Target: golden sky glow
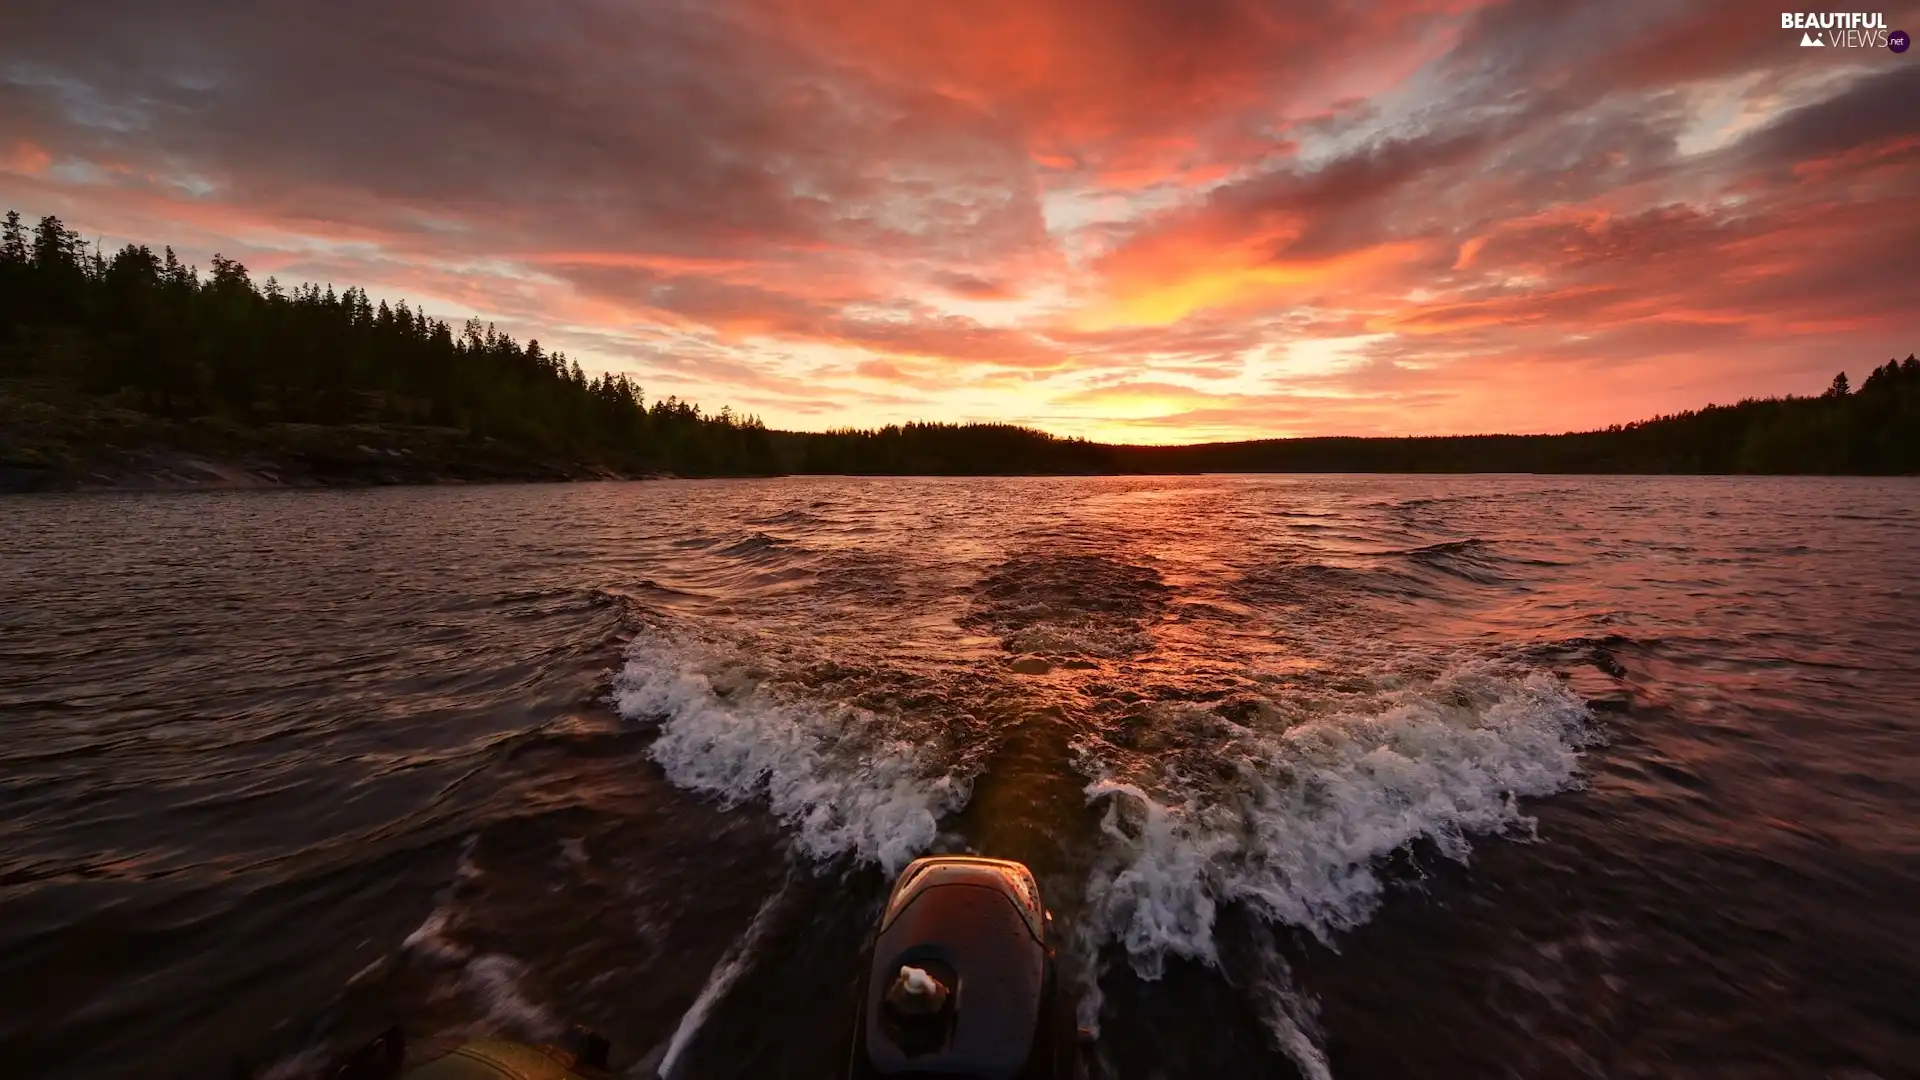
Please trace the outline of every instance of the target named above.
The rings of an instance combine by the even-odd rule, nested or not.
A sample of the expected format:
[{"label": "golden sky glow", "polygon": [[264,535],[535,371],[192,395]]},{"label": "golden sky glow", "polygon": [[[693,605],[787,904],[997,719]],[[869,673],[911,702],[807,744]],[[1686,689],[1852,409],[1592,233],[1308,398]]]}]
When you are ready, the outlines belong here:
[{"label": "golden sky glow", "polygon": [[[1798,47],[1799,36],[1749,2],[1156,0],[982,0],[959,4],[856,0],[573,0],[537,5],[491,0],[287,6],[106,2],[84,33],[57,0],[27,0],[0,39],[0,203],[62,218],[91,239],[174,242],[190,260],[237,256],[257,277],[356,284],[456,321],[474,313],[601,369],[631,371],[654,397],[675,394],[803,430],[923,419],[1012,421],[1118,441],[1161,442],[1286,435],[1547,431],[1589,427],[1745,396],[1803,392],[1920,347],[1913,283],[1920,280],[1920,53]],[[1889,26],[1920,27],[1920,7],[1888,10]]]}]

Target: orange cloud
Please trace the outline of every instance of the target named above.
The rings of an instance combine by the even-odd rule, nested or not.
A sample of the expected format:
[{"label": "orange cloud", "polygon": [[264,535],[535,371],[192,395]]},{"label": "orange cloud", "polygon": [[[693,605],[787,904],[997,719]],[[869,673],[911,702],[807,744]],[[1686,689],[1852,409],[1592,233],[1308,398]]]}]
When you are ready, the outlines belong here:
[{"label": "orange cloud", "polygon": [[1292,259],[1270,256],[1264,244],[1209,249],[1179,266],[1152,265],[1121,273],[1109,282],[1114,297],[1109,303],[1091,309],[1080,319],[1083,327],[1098,329],[1121,325],[1166,326],[1200,311],[1217,308],[1237,309],[1252,305],[1282,306],[1322,297],[1335,290],[1358,288],[1419,256],[1425,245],[1403,240],[1321,258]]},{"label": "orange cloud", "polygon": [[36,176],[45,173],[52,162],[52,156],[44,149],[27,141],[16,141],[0,158],[0,171]]}]

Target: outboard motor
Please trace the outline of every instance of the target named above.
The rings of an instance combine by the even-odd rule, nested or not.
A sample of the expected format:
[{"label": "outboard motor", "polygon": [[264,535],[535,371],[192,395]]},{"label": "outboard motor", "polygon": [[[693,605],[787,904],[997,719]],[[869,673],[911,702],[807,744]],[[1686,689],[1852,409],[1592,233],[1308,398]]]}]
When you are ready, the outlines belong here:
[{"label": "outboard motor", "polygon": [[932,856],[910,863],[894,886],[879,926],[857,1016],[848,1080],[901,1077],[963,1077],[981,1080],[1075,1080],[1084,1076],[1071,1008],[1059,985],[1052,941],[1052,916],[1043,905],[1034,875],[1019,862],[965,856]]}]

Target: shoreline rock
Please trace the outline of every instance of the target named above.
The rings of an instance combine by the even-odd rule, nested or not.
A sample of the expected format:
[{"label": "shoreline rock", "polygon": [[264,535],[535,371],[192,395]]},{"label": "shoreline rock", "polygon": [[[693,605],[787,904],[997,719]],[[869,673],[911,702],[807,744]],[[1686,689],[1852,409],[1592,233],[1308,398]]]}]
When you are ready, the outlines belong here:
[{"label": "shoreline rock", "polygon": [[454,428],[376,423],[329,425],[278,422],[250,426],[219,417],[174,418],[157,416],[50,384],[0,379],[0,494],[90,491],[151,492],[304,489],[483,483],[628,481],[665,475],[533,450]]}]

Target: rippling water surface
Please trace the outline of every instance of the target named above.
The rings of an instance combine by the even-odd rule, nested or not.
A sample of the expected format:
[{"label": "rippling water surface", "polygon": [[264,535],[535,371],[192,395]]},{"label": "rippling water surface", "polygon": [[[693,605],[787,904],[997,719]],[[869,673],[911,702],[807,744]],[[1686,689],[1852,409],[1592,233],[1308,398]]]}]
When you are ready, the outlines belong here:
[{"label": "rippling water surface", "polygon": [[431,1043],[496,1029],[537,1037],[579,1020],[611,1035],[622,1070],[690,1077],[831,1076],[840,1063],[858,954],[892,873],[922,851],[981,851],[1033,864],[1072,942],[1062,956],[1109,1073],[1123,1077],[1911,1077],[1920,1050],[1920,486],[1911,480],[1205,477],[999,480],[825,479],[310,493],[35,497],[0,500],[0,1048],[29,1074],[88,1078],[217,1075],[235,1052],[295,1079],[394,1021]]}]

